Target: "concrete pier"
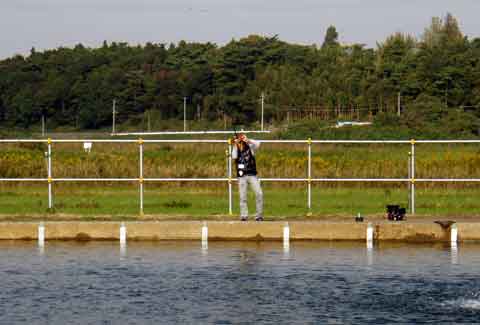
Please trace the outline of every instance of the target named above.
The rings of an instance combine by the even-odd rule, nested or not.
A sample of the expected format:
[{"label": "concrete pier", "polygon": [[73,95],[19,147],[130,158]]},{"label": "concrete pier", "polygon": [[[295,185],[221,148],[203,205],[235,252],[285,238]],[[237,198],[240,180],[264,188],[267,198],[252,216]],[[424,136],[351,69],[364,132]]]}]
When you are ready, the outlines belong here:
[{"label": "concrete pier", "polygon": [[[120,240],[120,228],[123,224],[126,229],[126,241],[151,240],[202,240],[202,227],[208,227],[208,240],[241,240],[260,241],[265,240],[280,241],[284,240],[285,221],[257,222],[219,221],[161,221],[129,222],[88,222],[67,221],[63,222],[43,222],[45,241],[52,240]],[[289,240],[360,241],[366,241],[368,223],[307,221],[289,221]],[[423,222],[373,222],[373,241],[430,242],[449,242],[451,238],[450,227],[445,227],[430,221]],[[38,240],[40,222],[0,222],[0,240]],[[480,241],[480,222],[457,222],[458,241]]]}]

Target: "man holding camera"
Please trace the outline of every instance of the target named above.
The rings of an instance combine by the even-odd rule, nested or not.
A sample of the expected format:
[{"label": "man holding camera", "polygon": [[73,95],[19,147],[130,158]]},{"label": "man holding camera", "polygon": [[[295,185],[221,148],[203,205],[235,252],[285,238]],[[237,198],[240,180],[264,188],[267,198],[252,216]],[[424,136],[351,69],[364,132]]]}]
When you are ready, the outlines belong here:
[{"label": "man holding camera", "polygon": [[256,221],[263,221],[263,194],[257,174],[255,156],[255,152],[259,149],[260,143],[254,140],[247,138],[244,134],[240,134],[234,138],[234,146],[232,150],[232,157],[236,162],[238,182],[239,184],[240,208],[241,221],[247,221],[248,217],[247,194],[247,187],[249,183],[255,194],[256,200]]}]

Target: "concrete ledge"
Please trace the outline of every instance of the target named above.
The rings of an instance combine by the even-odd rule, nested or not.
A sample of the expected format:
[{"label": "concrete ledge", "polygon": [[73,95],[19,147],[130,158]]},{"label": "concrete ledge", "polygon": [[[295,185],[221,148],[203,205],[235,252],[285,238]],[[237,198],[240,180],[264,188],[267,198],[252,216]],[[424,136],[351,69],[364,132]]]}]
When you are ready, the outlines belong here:
[{"label": "concrete ledge", "polygon": [[341,240],[362,241],[366,241],[366,232],[368,223],[338,222],[289,222],[290,230],[290,240]]},{"label": "concrete ledge", "polygon": [[18,222],[2,222],[0,225],[0,240],[38,240],[38,223]]},{"label": "concrete ledge", "polygon": [[[125,222],[127,240],[202,240],[202,228],[205,224],[208,228],[208,240],[283,240],[283,228],[288,224],[290,240],[365,241],[368,223],[299,221],[288,222],[255,222],[221,221],[204,222],[194,221],[160,221],[156,222]],[[374,240],[381,241],[427,242],[445,242],[450,241],[450,229],[442,227],[434,222],[382,222],[372,223],[374,230]],[[44,222],[46,240],[119,240],[121,222]],[[0,240],[37,240],[39,223],[33,222],[0,222]],[[480,241],[480,222],[462,222],[458,224],[458,241]]]},{"label": "concrete ledge", "polygon": [[[127,240],[201,240],[201,228],[204,224],[202,222],[190,221],[186,221],[170,222],[166,221],[164,222],[126,222],[125,224],[127,231]],[[118,226],[117,229],[117,233],[119,233]]]},{"label": "concrete ledge", "polygon": [[211,240],[283,240],[283,227],[286,222],[247,222],[235,221],[233,222],[207,222],[208,230],[208,239]]},{"label": "concrete ledge", "polygon": [[[450,241],[450,228],[444,229],[438,224],[432,222],[426,223],[410,223],[386,222],[384,223],[378,223],[374,225],[374,239],[381,241],[393,241],[416,242],[445,242]],[[480,239],[480,230],[477,235]]]},{"label": "concrete ledge", "polygon": [[120,223],[104,222],[44,222],[45,230],[45,240],[78,240],[82,241],[95,240],[119,240],[119,231]]},{"label": "concrete ledge", "polygon": [[480,223],[465,223],[461,222],[463,223],[457,223],[458,229],[458,240],[461,241],[479,241],[480,239]]}]

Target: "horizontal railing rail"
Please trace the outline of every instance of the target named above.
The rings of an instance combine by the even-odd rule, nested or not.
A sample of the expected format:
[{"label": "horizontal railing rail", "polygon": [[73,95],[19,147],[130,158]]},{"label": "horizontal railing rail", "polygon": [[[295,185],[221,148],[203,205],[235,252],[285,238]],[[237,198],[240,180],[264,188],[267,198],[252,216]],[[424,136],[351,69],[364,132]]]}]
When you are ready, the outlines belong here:
[{"label": "horizontal railing rail", "polygon": [[[95,143],[136,143],[140,142],[147,143],[229,143],[229,140],[199,139],[0,139],[0,143],[80,143],[88,142]],[[307,139],[305,140],[256,140],[261,143],[325,143],[336,144],[387,144],[433,144],[437,143],[441,144],[452,143],[460,144],[465,143],[480,143],[480,140],[312,140]]]}]

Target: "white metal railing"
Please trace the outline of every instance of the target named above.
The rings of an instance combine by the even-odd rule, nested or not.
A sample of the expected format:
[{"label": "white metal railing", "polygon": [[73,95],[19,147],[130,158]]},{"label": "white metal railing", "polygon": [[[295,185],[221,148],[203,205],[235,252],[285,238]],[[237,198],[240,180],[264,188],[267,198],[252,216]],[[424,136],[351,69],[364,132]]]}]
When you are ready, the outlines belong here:
[{"label": "white metal railing", "polygon": [[[0,139],[0,143],[47,143],[47,178],[0,178],[0,182],[48,182],[48,206],[50,210],[54,207],[52,187],[54,182],[139,182],[139,195],[140,215],[144,210],[144,182],[227,182],[228,186],[229,208],[229,214],[233,214],[233,194],[232,183],[237,180],[233,176],[232,159],[231,155],[232,149],[232,143],[228,140],[210,140],[206,139],[178,140],[165,140],[129,139],[120,140],[108,139],[83,140],[75,139],[47,139]],[[307,178],[261,178],[261,182],[307,182],[307,205],[309,212],[311,208],[311,184],[315,182],[404,182],[409,184],[409,199],[410,213],[415,215],[415,183],[430,182],[480,182],[480,178],[468,178],[464,179],[454,178],[415,178],[415,152],[416,144],[463,144],[480,143],[480,140],[361,140],[316,140],[308,139],[304,140],[260,140],[258,142],[278,144],[282,143],[299,144],[307,144]],[[409,153],[408,178],[312,178],[312,148],[313,144],[410,144],[411,148]],[[136,143],[139,147],[139,172],[137,178],[54,178],[52,172],[52,147],[53,143]],[[143,166],[144,143],[222,143],[227,144],[227,160],[226,167],[227,177],[215,178],[144,178]]]}]

